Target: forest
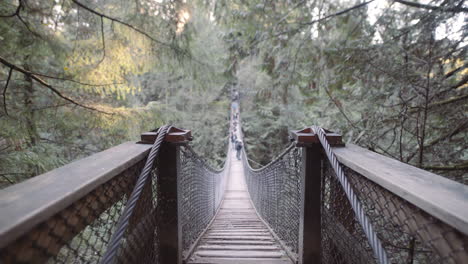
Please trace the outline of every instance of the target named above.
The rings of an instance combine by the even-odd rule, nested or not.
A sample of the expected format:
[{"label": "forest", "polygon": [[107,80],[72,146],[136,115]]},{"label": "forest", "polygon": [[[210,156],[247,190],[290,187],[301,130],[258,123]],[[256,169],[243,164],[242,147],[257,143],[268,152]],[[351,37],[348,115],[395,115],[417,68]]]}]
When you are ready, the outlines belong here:
[{"label": "forest", "polygon": [[265,165],[289,144],[288,131],[315,125],[342,134],[345,141],[463,183],[468,184],[468,25],[468,7],[463,0],[274,0],[0,0],[0,189],[129,140],[138,140],[141,133],[169,123],[192,131],[194,150],[215,166],[222,166],[229,135],[229,108],[232,89],[239,90],[246,150],[257,165]]}]

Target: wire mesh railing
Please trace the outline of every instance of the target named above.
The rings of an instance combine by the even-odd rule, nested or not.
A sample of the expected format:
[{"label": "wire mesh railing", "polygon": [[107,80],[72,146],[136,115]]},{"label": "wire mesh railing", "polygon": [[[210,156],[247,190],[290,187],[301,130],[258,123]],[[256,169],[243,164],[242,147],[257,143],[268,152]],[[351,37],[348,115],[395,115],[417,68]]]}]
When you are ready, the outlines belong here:
[{"label": "wire mesh railing", "polygon": [[281,242],[291,257],[296,258],[299,250],[299,225],[301,214],[301,159],[302,149],[291,144],[287,149],[270,163],[259,169],[252,169],[249,164],[245,151],[243,152],[242,159],[247,186],[252,200],[258,213],[274,232]]},{"label": "wire mesh railing", "polygon": [[126,203],[140,171],[144,165],[144,161],[140,161],[95,189],[88,194],[34,227],[0,250],[0,263],[98,263],[105,251]]},{"label": "wire mesh railing", "polygon": [[[58,212],[31,226],[31,230],[20,230],[23,234],[10,241],[0,248],[0,263],[175,263],[179,260],[168,257],[174,252],[182,258],[187,257],[197,240],[213,218],[221,202],[225,187],[227,174],[230,163],[228,158],[223,168],[217,171],[206,164],[185,141],[167,142],[169,136],[176,140],[181,137],[180,129],[171,134],[170,127],[165,126],[161,133],[152,132],[144,136],[157,135],[156,141],[148,155],[148,147],[135,146],[135,156],[125,157],[131,145],[125,144],[107,156],[98,154],[103,157],[80,162],[68,170],[60,169],[60,174],[67,172],[73,175],[80,175],[80,168],[92,162],[96,165],[94,170],[86,170],[86,173],[96,174],[88,176],[95,182],[92,188],[90,192],[63,209],[52,208]],[[134,164],[116,175],[110,175],[106,170],[117,171],[126,164],[113,163],[113,156]],[[76,186],[63,186],[64,195],[78,196]],[[45,190],[35,190],[34,196],[44,200]],[[51,181],[50,177],[45,174],[44,181]],[[104,176],[98,176],[101,171],[105,171]],[[28,217],[19,215],[18,220]],[[0,236],[4,237],[0,226]],[[30,185],[27,189],[35,188]]]},{"label": "wire mesh railing", "polygon": [[[468,258],[468,237],[447,224],[446,224],[351,169],[345,166],[344,171],[363,206],[364,210],[387,253],[389,263],[465,263]],[[372,250],[346,198],[343,190],[337,181],[336,176],[327,160],[325,166],[323,193],[323,251],[324,263],[379,263],[373,256]]]},{"label": "wire mesh railing", "polygon": [[[321,208],[318,212],[321,216],[321,230],[319,234],[321,242],[320,258],[323,263],[468,263],[468,235],[453,227],[453,223],[448,224],[415,205],[350,168],[341,164],[345,182],[341,181],[332,165],[323,152],[321,170]],[[307,221],[301,210],[304,206],[304,186],[301,186],[301,178],[307,175],[302,157],[308,144],[298,144],[303,147],[297,147],[293,144],[274,160],[262,168],[255,170],[250,167],[247,156],[244,151],[243,160],[246,180],[249,192],[258,213],[281,241],[294,260],[300,259],[304,245],[300,243],[302,234],[300,228],[301,221]],[[460,195],[454,190],[449,195]],[[435,174],[427,177],[437,177]],[[371,164],[366,164],[370,169]],[[312,132],[309,136],[315,136]]]},{"label": "wire mesh railing", "polygon": [[[186,144],[172,145],[165,142],[162,146],[160,157],[156,155],[149,157],[147,163],[153,158],[155,162],[150,175],[142,173],[130,198],[125,208],[132,211],[128,214],[123,214],[120,221],[122,226],[126,223],[127,228],[117,229],[104,257],[101,263],[162,263],[177,262],[187,257],[197,240],[213,218],[220,203],[224,192],[226,168],[229,164],[228,161],[222,170],[216,170],[207,165],[195,152],[191,147]],[[157,137],[153,148],[158,149],[157,142],[166,136],[160,132]]]},{"label": "wire mesh railing", "polygon": [[221,203],[226,185],[227,174],[229,171],[230,159],[226,159],[224,167],[219,170],[212,169],[191,147],[187,146],[181,148],[180,161],[180,176],[178,184],[181,195],[180,199],[181,225],[183,244],[183,259],[187,258],[195,245],[197,240],[205,229],[207,228],[210,222],[214,217]]}]

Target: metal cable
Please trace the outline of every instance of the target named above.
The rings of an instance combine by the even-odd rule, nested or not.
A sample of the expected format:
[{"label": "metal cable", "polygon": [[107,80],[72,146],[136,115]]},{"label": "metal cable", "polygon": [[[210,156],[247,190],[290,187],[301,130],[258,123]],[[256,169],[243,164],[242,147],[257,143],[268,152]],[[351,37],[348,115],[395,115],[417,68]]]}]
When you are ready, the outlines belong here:
[{"label": "metal cable", "polygon": [[249,161],[253,161],[250,158],[249,159],[246,151],[244,146],[241,151],[242,151],[245,156],[247,160],[248,161],[243,164],[246,165],[252,171],[256,172],[260,172],[267,169],[273,165],[274,164],[278,162],[285,156],[293,149],[295,148],[295,143],[292,142],[279,154],[275,157],[268,163],[267,164],[260,167],[261,168],[254,169],[251,165]]},{"label": "metal cable", "polygon": [[148,156],[144,167],[137,181],[130,197],[123,212],[116,229],[111,239],[107,250],[101,262],[102,263],[112,263],[114,256],[116,256],[117,251],[122,240],[126,230],[129,223],[129,220],[137,203],[152,169],[155,160],[159,152],[162,143],[166,135],[172,126],[166,125],[159,128],[157,137],[152,147]]},{"label": "metal cable", "polygon": [[377,235],[374,231],[372,226],[369,220],[362,207],[362,206],[344,173],[342,168],[339,162],[333,152],[330,145],[327,140],[323,129],[317,126],[313,126],[312,128],[315,134],[317,134],[322,145],[328,158],[331,163],[332,167],[335,172],[338,179],[343,188],[348,199],[349,200],[358,220],[363,229],[375,256],[378,259],[379,263],[385,264],[389,264],[386,251],[383,247],[381,242]]}]

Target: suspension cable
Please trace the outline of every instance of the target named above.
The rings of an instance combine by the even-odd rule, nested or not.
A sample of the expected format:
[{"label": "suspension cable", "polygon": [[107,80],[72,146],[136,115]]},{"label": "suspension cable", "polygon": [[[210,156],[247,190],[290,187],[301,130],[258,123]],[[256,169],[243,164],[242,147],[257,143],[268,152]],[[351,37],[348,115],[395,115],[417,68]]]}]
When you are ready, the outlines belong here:
[{"label": "suspension cable", "polygon": [[346,177],[340,164],[332,150],[330,145],[327,140],[323,129],[317,126],[313,126],[312,128],[314,132],[318,137],[322,145],[336,175],[339,181],[343,188],[348,199],[351,203],[351,205],[360,224],[363,228],[365,234],[373,250],[374,256],[378,259],[379,263],[383,264],[387,264],[389,263],[386,251],[383,247],[381,242],[373,228],[359,200]]},{"label": "suspension cable", "polygon": [[136,183],[131,195],[119,220],[116,230],[113,235],[111,239],[107,250],[105,254],[101,263],[112,263],[113,258],[116,254],[120,244],[122,240],[126,230],[129,223],[129,220],[138,201],[149,176],[151,171],[153,167],[154,162],[159,153],[160,147],[171,127],[172,126],[166,125],[159,128],[157,137],[149,153],[144,167]]}]

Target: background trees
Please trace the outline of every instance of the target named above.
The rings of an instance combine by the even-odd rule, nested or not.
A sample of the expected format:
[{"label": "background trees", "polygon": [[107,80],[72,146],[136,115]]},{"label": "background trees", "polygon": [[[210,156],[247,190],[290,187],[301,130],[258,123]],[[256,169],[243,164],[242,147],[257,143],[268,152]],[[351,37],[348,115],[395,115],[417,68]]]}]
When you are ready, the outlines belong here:
[{"label": "background trees", "polygon": [[347,141],[463,182],[467,182],[467,92],[466,29],[467,9],[463,1],[376,1],[210,0],[185,1],[179,0],[148,0],[128,1],[106,0],[60,0],[56,1],[8,0],[0,3],[0,87],[2,91],[0,126],[0,185],[4,186],[41,173],[68,162],[130,139],[137,139],[139,134],[165,123],[171,123],[194,130],[196,150],[216,165],[221,165],[226,145],[230,88],[234,85],[241,91],[244,127],[248,152],[255,161],[264,164],[288,144],[287,131],[315,124],[342,133]]},{"label": "background trees", "polygon": [[[178,1],[43,1],[11,0],[0,3],[0,78],[2,90],[0,125],[0,185],[5,186],[39,174],[73,160],[107,148],[130,139],[137,140],[141,132],[153,129],[164,123],[171,123],[184,127],[189,127],[198,133],[218,133],[212,137],[195,136],[200,151],[206,153],[215,162],[222,159],[220,153],[224,152],[224,136],[227,132],[223,124],[227,117],[227,98],[220,98],[218,90],[225,82],[222,57],[224,47],[207,15],[197,15],[197,7]],[[215,112],[206,119],[202,117],[208,112]],[[211,132],[213,122],[220,126]]]},{"label": "background trees", "polygon": [[244,119],[248,121],[245,128],[247,136],[262,144],[247,144],[254,155],[270,150],[270,156],[255,155],[264,164],[287,143],[278,135],[285,135],[288,129],[299,128],[315,123],[327,128],[343,133],[348,143],[355,143],[381,153],[422,168],[428,169],[466,183],[467,177],[467,107],[466,28],[467,10],[462,1],[426,1],[420,2],[400,1],[344,1],[340,2],[312,1],[217,1],[217,19],[224,24],[231,25],[235,39],[229,48],[236,50],[238,66],[237,75],[244,98],[244,111],[248,110]]}]

